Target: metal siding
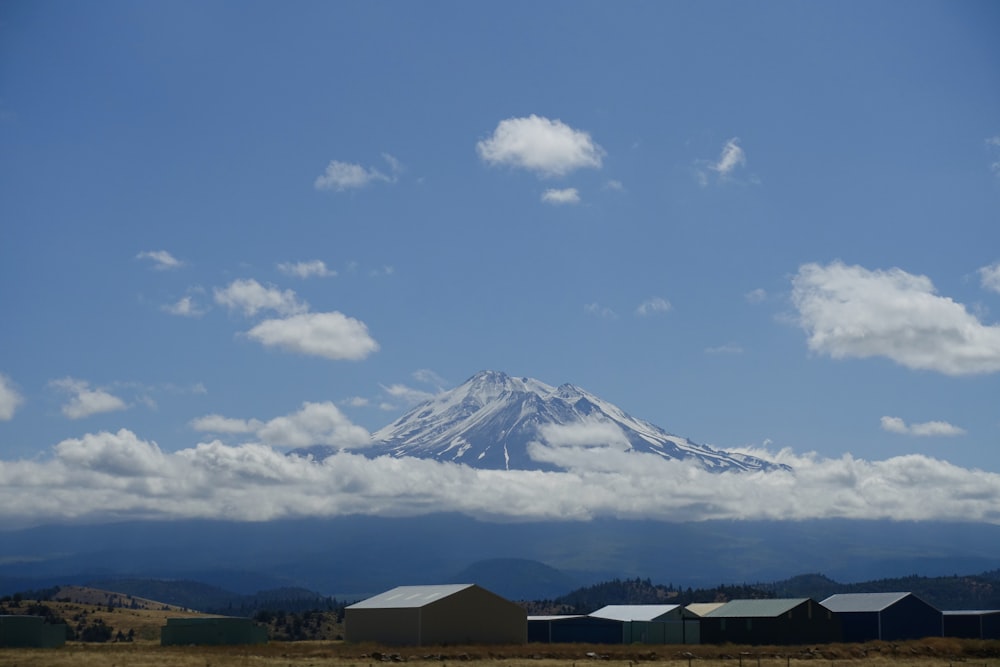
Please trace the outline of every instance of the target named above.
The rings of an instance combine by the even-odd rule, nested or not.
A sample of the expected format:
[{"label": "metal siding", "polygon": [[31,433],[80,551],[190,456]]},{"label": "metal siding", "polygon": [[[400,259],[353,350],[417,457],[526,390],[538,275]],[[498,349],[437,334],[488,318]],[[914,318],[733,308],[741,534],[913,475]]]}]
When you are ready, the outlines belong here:
[{"label": "metal siding", "polygon": [[419,645],[420,641],[419,614],[421,609],[413,608],[394,609],[360,608],[347,607],[345,611],[345,639],[350,642],[363,642],[368,641],[393,645]]},{"label": "metal siding", "polygon": [[57,648],[63,646],[66,640],[67,628],[66,624],[49,624],[44,622],[44,618],[39,616],[15,615],[0,615],[0,647],[41,648]]},{"label": "metal siding", "polygon": [[913,595],[909,595],[881,612],[881,639],[888,641],[923,638],[942,635],[942,617],[941,612]]},{"label": "metal siding", "polygon": [[472,586],[428,605],[423,609],[421,635],[421,643],[426,644],[464,644],[468,643],[487,644],[522,644],[527,642],[527,616],[525,611],[518,605],[477,586]]},{"label": "metal siding", "polygon": [[220,617],[216,618],[168,618],[166,625],[161,627],[161,645],[235,645],[262,644],[268,642],[267,629],[255,624],[252,619],[246,618]]}]

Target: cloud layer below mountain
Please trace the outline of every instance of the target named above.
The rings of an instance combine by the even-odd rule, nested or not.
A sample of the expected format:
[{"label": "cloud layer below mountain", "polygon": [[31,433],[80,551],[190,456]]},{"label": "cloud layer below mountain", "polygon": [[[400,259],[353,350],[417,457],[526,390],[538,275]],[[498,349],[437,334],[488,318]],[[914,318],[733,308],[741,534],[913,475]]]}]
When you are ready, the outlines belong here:
[{"label": "cloud layer below mountain", "polygon": [[899,456],[882,461],[867,461],[848,454],[834,460],[790,451],[737,450],[789,465],[794,471],[713,474],[693,464],[624,451],[620,447],[581,445],[581,437],[555,437],[532,444],[532,457],[564,467],[562,472],[478,470],[461,465],[416,459],[370,458],[344,450],[320,463],[287,455],[271,445],[254,442],[232,445],[215,440],[170,453],[124,429],[63,440],[46,459],[0,461],[0,525],[15,527],[58,521],[102,521],[132,518],[172,519],[205,518],[258,521],[297,517],[328,517],[346,515],[408,516],[448,511],[488,520],[587,520],[597,517],[644,518],[663,520],[850,518],[912,520],[952,520],[1000,523],[1000,474],[966,469],[922,455]]}]

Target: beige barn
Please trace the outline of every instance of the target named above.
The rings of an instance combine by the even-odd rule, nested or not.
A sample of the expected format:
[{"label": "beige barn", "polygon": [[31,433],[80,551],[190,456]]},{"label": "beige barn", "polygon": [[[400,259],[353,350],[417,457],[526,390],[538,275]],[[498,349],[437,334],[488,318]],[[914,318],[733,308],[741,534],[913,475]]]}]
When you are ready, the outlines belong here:
[{"label": "beige barn", "polygon": [[345,636],[347,641],[419,646],[451,644],[508,644],[527,643],[527,613],[518,605],[474,584],[449,584],[445,585],[401,586],[347,607],[345,611]]}]

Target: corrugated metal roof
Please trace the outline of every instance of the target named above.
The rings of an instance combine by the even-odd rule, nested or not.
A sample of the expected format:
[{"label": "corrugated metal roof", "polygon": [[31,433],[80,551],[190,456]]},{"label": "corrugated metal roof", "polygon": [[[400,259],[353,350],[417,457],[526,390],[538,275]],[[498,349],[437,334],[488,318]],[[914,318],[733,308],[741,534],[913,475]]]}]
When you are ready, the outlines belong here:
[{"label": "corrugated metal roof", "polygon": [[889,593],[870,593],[834,594],[823,600],[820,604],[835,612],[879,612],[912,594],[907,592],[891,592]]},{"label": "corrugated metal roof", "polygon": [[1000,614],[1000,610],[947,610],[940,612],[944,615],[953,616],[983,616],[987,615]]},{"label": "corrugated metal roof", "polygon": [[724,605],[726,603],[717,602],[713,603],[690,603],[684,608],[688,611],[698,616],[704,616]]},{"label": "corrugated metal roof", "polygon": [[623,621],[654,621],[676,609],[680,606],[673,603],[673,605],[608,605],[590,614],[591,617]]},{"label": "corrugated metal roof", "polygon": [[580,618],[587,618],[583,615],[536,615],[532,616],[531,615],[527,616],[527,621],[550,621]]},{"label": "corrugated metal roof", "polygon": [[379,609],[412,608],[422,607],[473,586],[473,584],[446,584],[441,585],[401,586],[349,606],[348,609]]},{"label": "corrugated metal roof", "polygon": [[714,611],[708,612],[705,616],[712,618],[747,618],[751,617],[770,618],[779,616],[808,601],[808,598],[797,598],[794,599],[733,600],[724,604]]}]

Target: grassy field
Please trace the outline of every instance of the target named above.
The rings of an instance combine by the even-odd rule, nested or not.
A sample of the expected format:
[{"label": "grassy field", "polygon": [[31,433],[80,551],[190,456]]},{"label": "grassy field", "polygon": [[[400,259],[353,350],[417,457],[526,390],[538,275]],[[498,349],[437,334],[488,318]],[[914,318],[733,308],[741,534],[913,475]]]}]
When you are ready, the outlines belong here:
[{"label": "grassy field", "polygon": [[836,645],[803,647],[551,645],[438,647],[384,647],[333,642],[271,642],[266,645],[243,647],[161,647],[155,642],[92,644],[70,643],[59,649],[0,649],[0,666],[15,667],[372,667],[405,661],[409,667],[460,667],[471,662],[477,667],[683,667],[689,664],[695,667],[885,667],[896,664],[911,667],[1000,667],[1000,643],[936,638],[895,644],[876,642],[860,645]]}]

